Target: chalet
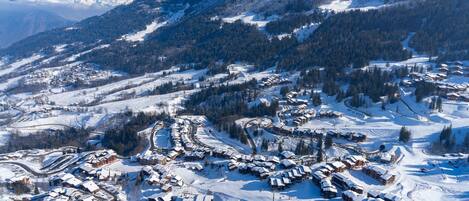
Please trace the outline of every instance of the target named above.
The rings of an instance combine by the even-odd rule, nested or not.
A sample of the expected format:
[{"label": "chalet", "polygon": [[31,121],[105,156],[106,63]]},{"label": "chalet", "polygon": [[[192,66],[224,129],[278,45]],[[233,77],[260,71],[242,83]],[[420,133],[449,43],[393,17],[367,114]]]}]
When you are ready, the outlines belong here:
[{"label": "chalet", "polygon": [[162,186],[161,189],[163,192],[168,192],[172,191],[172,186],[170,184],[166,184]]},{"label": "chalet", "polygon": [[337,190],[335,186],[333,185],[329,179],[324,179],[320,181],[320,184],[321,194],[324,198],[329,199],[336,197],[337,197]]},{"label": "chalet", "polygon": [[361,133],[352,133],[351,137],[351,141],[358,142],[362,142],[366,140],[367,136],[365,134]]},{"label": "chalet", "polygon": [[249,171],[248,167],[246,163],[242,163],[242,162],[238,164],[238,171],[243,174],[245,174],[249,172]]},{"label": "chalet", "polygon": [[338,186],[339,187],[345,190],[351,190],[357,193],[363,193],[364,189],[362,186],[356,183],[344,175],[340,173],[334,173],[332,177],[332,182]]},{"label": "chalet", "polygon": [[81,165],[74,170],[75,173],[75,171],[77,172],[83,176],[85,176],[86,177],[95,175],[96,172],[95,169],[93,169],[90,165],[85,163],[86,164]]},{"label": "chalet", "polygon": [[177,186],[183,186],[183,182],[182,177],[181,177],[177,175],[176,175],[172,177],[170,181],[172,185]]},{"label": "chalet", "polygon": [[103,151],[97,152],[96,153],[89,155],[87,159],[86,158],[87,163],[91,164],[94,168],[100,167],[104,165],[110,164],[116,161],[117,157],[116,153],[112,150],[107,150]]},{"label": "chalet", "polygon": [[371,198],[379,198],[381,193],[379,192],[381,191],[375,190],[370,190],[367,192],[367,196]]},{"label": "chalet", "polygon": [[147,152],[139,154],[136,156],[137,160],[140,164],[145,165],[166,164],[169,160],[167,157],[156,152],[152,151],[147,151]]},{"label": "chalet", "polygon": [[237,161],[233,160],[232,159],[228,165],[228,169],[231,170],[233,170],[237,168],[239,164]]},{"label": "chalet", "polygon": [[194,201],[212,201],[214,200],[214,196],[212,195],[196,195],[194,199]]},{"label": "chalet", "polygon": [[86,181],[81,184],[82,189],[91,193],[95,193],[99,191],[100,189],[93,181],[89,180]]},{"label": "chalet", "polygon": [[368,165],[363,168],[363,172],[379,181],[384,185],[386,185],[394,182],[396,178],[396,175],[387,170],[382,167],[374,165]]},{"label": "chalet", "polygon": [[365,165],[367,161],[363,156],[357,155],[352,155],[347,157],[342,161],[347,167],[348,168],[353,168],[360,167]]},{"label": "chalet", "polygon": [[446,67],[440,67],[438,70],[439,72],[444,73],[448,72],[450,70]]},{"label": "chalet", "polygon": [[159,185],[161,180],[160,179],[160,174],[155,172],[154,172],[145,180],[147,181],[149,185]]},{"label": "chalet", "polygon": [[343,201],[361,201],[365,199],[365,196],[357,193],[353,191],[349,190],[342,192],[342,197]]},{"label": "chalet", "polygon": [[26,176],[20,176],[18,177],[14,177],[10,179],[7,179],[7,188],[16,192],[19,189],[31,189],[32,187],[32,182],[30,178]]},{"label": "chalet", "polygon": [[287,186],[283,183],[283,179],[277,178],[270,178],[269,181],[270,186],[275,189],[279,189],[281,190],[285,188]]},{"label": "chalet", "polygon": [[457,93],[448,93],[446,96],[447,99],[450,100],[459,100],[461,96]]},{"label": "chalet", "polygon": [[266,157],[262,155],[254,155],[253,160],[256,161],[262,161],[262,162],[266,161]]},{"label": "chalet", "polygon": [[293,152],[289,151],[284,151],[279,154],[285,159],[291,159],[295,157],[295,154]]},{"label": "chalet", "polygon": [[343,162],[339,161],[334,161],[336,162],[328,163],[328,165],[330,165],[334,170],[334,172],[343,172],[346,168],[347,167]]},{"label": "chalet", "polygon": [[186,168],[197,171],[202,171],[204,168],[201,164],[197,163],[193,164],[186,164]]},{"label": "chalet", "polygon": [[75,187],[75,188],[79,187],[82,183],[82,181],[78,179],[74,176],[72,174],[72,177],[67,177],[64,181],[63,179],[62,186],[67,187]]},{"label": "chalet", "polygon": [[205,153],[200,151],[187,151],[186,150],[184,159],[187,161],[194,161],[203,160],[205,157]]},{"label": "chalet", "polygon": [[397,195],[390,193],[381,193],[380,195],[380,199],[381,198],[385,201],[400,201],[403,199]]},{"label": "chalet", "polygon": [[382,153],[379,158],[382,163],[391,163],[393,158],[392,154],[388,153]]},{"label": "chalet", "polygon": [[168,158],[172,160],[175,160],[178,156],[182,155],[180,154],[182,153],[174,150],[171,150],[167,155]]},{"label": "chalet", "polygon": [[272,163],[279,164],[280,162],[280,161],[279,157],[275,156],[268,156],[267,159],[267,161]]},{"label": "chalet", "polygon": [[301,172],[304,172],[304,175],[311,175],[312,171],[310,167],[303,165],[302,165],[298,167]]},{"label": "chalet", "polygon": [[456,70],[451,73],[454,75],[460,76],[464,75],[464,72],[460,70]]},{"label": "chalet", "polygon": [[327,177],[323,172],[319,171],[315,171],[312,176],[314,182],[315,182],[319,184],[321,180],[325,179]]},{"label": "chalet", "polygon": [[281,159],[281,164],[286,168],[288,168],[296,166],[296,162],[290,159],[283,159],[282,161]]}]

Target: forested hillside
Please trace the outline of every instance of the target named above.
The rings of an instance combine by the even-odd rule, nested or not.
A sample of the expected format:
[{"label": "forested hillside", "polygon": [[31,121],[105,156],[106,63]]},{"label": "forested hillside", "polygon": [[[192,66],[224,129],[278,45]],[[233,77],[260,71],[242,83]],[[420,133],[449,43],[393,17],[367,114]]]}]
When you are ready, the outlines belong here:
[{"label": "forested hillside", "polygon": [[[468,1],[458,0],[441,1],[437,0],[414,1],[366,11],[359,10],[337,13],[328,13],[315,9],[317,5],[303,0],[290,1],[265,10],[266,5],[262,3],[264,11],[255,17],[277,16],[263,27],[247,23],[241,20],[231,23],[225,22],[219,15],[233,13],[234,5],[246,5],[233,0],[228,2],[185,0],[161,2],[143,0],[119,7],[102,16],[85,20],[68,29],[59,29],[34,36],[15,44],[10,48],[1,51],[1,55],[17,56],[28,55],[56,44],[81,44],[80,47],[92,44],[109,44],[109,46],[81,56],[80,60],[98,64],[103,68],[123,71],[130,73],[141,73],[155,71],[179,64],[189,64],[200,68],[211,67],[223,68],[227,64],[239,61],[255,64],[260,68],[276,66],[281,69],[302,69],[317,66],[332,67],[340,69],[347,66],[362,67],[372,60],[380,59],[387,60],[403,60],[411,57],[411,52],[403,48],[402,42],[414,32],[414,37],[410,39],[410,45],[420,52],[437,55],[441,58],[460,59],[467,58],[469,27]],[[144,29],[152,20],[164,21],[168,14],[183,10],[184,16],[174,24],[163,26],[146,36],[144,42],[134,43],[118,39],[123,35]],[[277,34],[290,33],[297,28],[312,23],[321,24],[306,41],[300,42],[293,37],[276,37]]]}]

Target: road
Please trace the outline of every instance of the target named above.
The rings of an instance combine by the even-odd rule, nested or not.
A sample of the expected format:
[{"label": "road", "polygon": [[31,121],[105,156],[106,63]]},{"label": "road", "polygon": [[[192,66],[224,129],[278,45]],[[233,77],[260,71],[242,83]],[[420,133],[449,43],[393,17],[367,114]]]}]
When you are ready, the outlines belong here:
[{"label": "road", "polygon": [[243,125],[243,127],[244,131],[247,136],[248,139],[251,146],[253,153],[251,154],[256,154],[257,152],[257,147],[255,143],[255,142],[252,137],[249,133],[247,127],[248,125],[254,121],[256,121],[259,119],[252,119],[248,121]]},{"label": "road", "polygon": [[36,172],[38,171],[34,170],[27,165],[24,164],[19,162],[7,161],[0,161],[0,164],[7,164],[14,165],[18,166],[22,168],[33,175],[37,177],[47,177],[49,174],[41,172]]},{"label": "road", "polygon": [[151,131],[150,138],[150,150],[154,150],[158,147],[155,145],[155,141],[154,139],[157,132],[162,128],[161,124],[163,123],[159,121],[157,121],[153,127]]}]

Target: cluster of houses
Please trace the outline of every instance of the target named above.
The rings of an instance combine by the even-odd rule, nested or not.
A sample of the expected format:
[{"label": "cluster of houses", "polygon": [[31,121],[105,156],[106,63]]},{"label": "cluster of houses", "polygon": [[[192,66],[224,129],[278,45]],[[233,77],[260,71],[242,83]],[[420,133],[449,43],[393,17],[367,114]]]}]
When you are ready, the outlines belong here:
[{"label": "cluster of houses", "polygon": [[178,186],[180,187],[184,185],[184,183],[181,177],[172,173],[165,166],[157,164],[159,165],[151,166],[144,166],[141,172],[145,175],[145,180],[149,185],[156,186],[160,187],[163,192],[171,192],[174,186]]},{"label": "cluster of houses", "polygon": [[151,150],[147,150],[147,151],[140,153],[135,156],[135,158],[140,164],[145,165],[165,164],[171,159],[166,156],[157,152],[158,151]]},{"label": "cluster of houses", "polygon": [[304,129],[289,129],[284,127],[274,126],[268,128],[264,128],[269,132],[279,134],[277,135],[292,136],[290,135],[305,137],[321,138],[325,136],[335,138],[346,139],[346,140],[359,143],[360,142],[366,141],[367,137],[367,135],[363,133],[355,132],[342,132],[335,130],[330,130],[326,132],[322,130]]},{"label": "cluster of houses", "polygon": [[275,156],[268,156],[268,157],[261,155],[257,155],[251,156],[247,155],[243,155],[240,157],[235,157],[231,159],[227,167],[231,170],[238,168],[239,172],[245,174],[252,174],[257,176],[263,179],[268,177],[273,174],[277,166],[280,162],[279,158]]},{"label": "cluster of houses", "polygon": [[465,70],[465,76],[469,76],[469,67],[464,67],[464,68],[460,65],[450,64],[452,65],[445,64],[441,64],[438,69],[439,73],[429,73],[421,74],[423,73],[413,72],[409,74],[411,80],[403,80],[402,84],[406,86],[414,86],[415,83],[422,82],[434,83],[437,88],[438,95],[442,96],[450,100],[466,101],[469,102],[469,93],[467,93],[467,89],[469,88],[469,84],[461,84],[451,83],[443,81],[448,78],[448,72],[452,72],[453,75],[463,75],[463,70]]},{"label": "cluster of houses", "polygon": [[95,179],[101,181],[116,181],[120,180],[125,176],[122,172],[117,170],[113,170],[109,168],[93,168],[86,164],[83,164],[71,172],[76,173],[77,173],[83,177],[86,178],[91,179]]},{"label": "cluster of houses", "polygon": [[378,160],[379,162],[389,164],[394,163],[398,163],[404,156],[403,152],[401,151],[399,147],[392,147],[391,149],[385,152],[381,152],[376,156],[378,156]]},{"label": "cluster of houses", "polygon": [[351,190],[347,190],[342,193],[342,199],[345,201],[398,201],[402,200],[402,198],[392,193],[382,193],[378,191],[369,191],[366,195],[357,193]]},{"label": "cluster of houses", "polygon": [[454,62],[452,63],[444,63],[439,65],[438,67],[438,71],[441,73],[460,76],[469,76],[469,67],[465,66],[460,62]]},{"label": "cluster of houses", "polygon": [[351,155],[340,161],[331,162],[323,165],[315,170],[312,175],[313,181],[318,184],[321,190],[321,193],[324,198],[333,198],[338,196],[338,192],[337,188],[343,189],[342,196],[343,200],[352,201],[378,200],[395,201],[400,200],[399,197],[392,194],[376,194],[376,192],[372,190],[368,191],[368,194],[364,194],[365,188],[353,180],[346,174],[342,173],[348,169],[359,169],[361,168],[364,173],[380,182],[381,184],[386,185],[395,182],[396,176],[393,172],[382,167],[375,165],[368,164],[368,161],[363,156],[357,155]]},{"label": "cluster of houses", "polygon": [[[82,190],[75,188],[63,187],[59,187],[53,189],[45,194],[36,195],[30,199],[33,200],[53,201],[62,200],[68,200],[87,201],[92,201],[101,200],[99,199],[93,195]],[[108,199],[112,200],[112,197]]]},{"label": "cluster of houses", "polygon": [[322,118],[338,118],[343,116],[343,114],[339,112],[331,110],[326,109],[322,109],[318,111],[317,116],[317,117]]},{"label": "cluster of houses", "polygon": [[268,77],[262,78],[260,81],[259,86],[264,87],[268,87],[276,85],[292,83],[291,82],[288,78],[282,78],[278,75],[276,74],[274,74]]},{"label": "cluster of houses", "polygon": [[91,65],[85,64],[78,65],[74,65],[70,68],[62,69],[43,69],[35,71],[26,75],[25,79],[20,80],[26,86],[33,86],[45,84],[53,86],[63,86],[73,84],[81,83],[88,84],[95,81],[105,80],[111,77],[120,75],[114,72],[99,70],[95,68]]},{"label": "cluster of houses", "polygon": [[339,174],[347,169],[355,169],[364,166],[367,161],[364,157],[357,155],[352,155],[345,158],[344,160],[327,163],[315,170],[312,176],[314,182],[320,186],[322,196],[326,198],[332,198],[337,196],[337,190],[336,186],[346,190],[353,189],[354,191],[363,192],[363,187],[362,187],[351,180],[343,174]]},{"label": "cluster of houses", "polygon": [[283,172],[280,176],[272,177],[269,178],[269,185],[274,189],[283,189],[296,182],[300,182],[307,178],[311,175],[312,171],[312,170],[309,166],[301,165],[288,170],[288,171]]},{"label": "cluster of houses", "polygon": [[82,180],[74,175],[70,173],[64,173],[57,175],[55,175],[49,179],[50,186],[59,186],[45,194],[46,197],[50,197],[51,200],[56,200],[62,198],[67,198],[69,200],[82,200],[85,196],[87,200],[96,200],[96,198],[108,200],[114,200],[114,197],[108,193],[102,190],[94,181],[90,179]]},{"label": "cluster of houses", "polygon": [[363,133],[355,132],[342,132],[335,130],[330,130],[328,131],[327,131],[326,135],[335,138],[340,138],[345,139],[349,141],[356,142],[363,142],[367,139],[367,135]]},{"label": "cluster of houses", "polygon": [[32,191],[33,187],[32,182],[30,178],[26,176],[20,176],[18,177],[14,177],[6,180],[6,186],[9,190],[14,192],[18,194],[27,192]]},{"label": "cluster of houses", "polygon": [[92,167],[97,168],[105,165],[110,164],[115,162],[117,158],[117,154],[112,150],[102,150],[104,151],[99,151],[89,155],[87,157],[85,160],[85,162],[91,165]]}]

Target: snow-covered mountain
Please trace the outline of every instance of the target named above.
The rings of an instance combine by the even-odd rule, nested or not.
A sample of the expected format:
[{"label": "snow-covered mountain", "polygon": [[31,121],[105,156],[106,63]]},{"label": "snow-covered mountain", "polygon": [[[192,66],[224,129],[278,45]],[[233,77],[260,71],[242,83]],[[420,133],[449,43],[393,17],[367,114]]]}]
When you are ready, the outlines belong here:
[{"label": "snow-covered mountain", "polygon": [[58,4],[74,6],[102,6],[106,7],[132,3],[131,2],[134,0],[16,0],[21,2],[21,1],[30,3],[43,4]]}]

